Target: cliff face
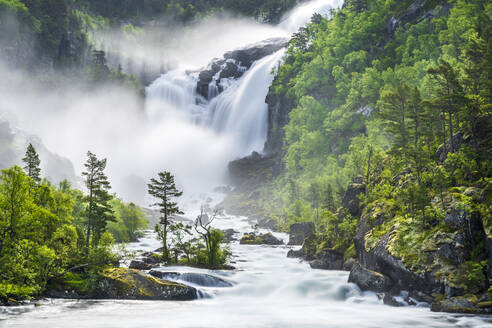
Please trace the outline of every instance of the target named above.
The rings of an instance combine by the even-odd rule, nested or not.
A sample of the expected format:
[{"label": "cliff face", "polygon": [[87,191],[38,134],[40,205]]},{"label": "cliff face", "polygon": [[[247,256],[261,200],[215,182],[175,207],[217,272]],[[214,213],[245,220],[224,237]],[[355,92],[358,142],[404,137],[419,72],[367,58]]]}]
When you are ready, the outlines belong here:
[{"label": "cliff face", "polygon": [[265,145],[264,152],[268,154],[275,154],[279,157],[281,155],[284,136],[283,128],[289,123],[289,112],[294,108],[294,104],[283,96],[277,94],[271,86],[265,100],[268,105],[268,128],[267,139]]}]

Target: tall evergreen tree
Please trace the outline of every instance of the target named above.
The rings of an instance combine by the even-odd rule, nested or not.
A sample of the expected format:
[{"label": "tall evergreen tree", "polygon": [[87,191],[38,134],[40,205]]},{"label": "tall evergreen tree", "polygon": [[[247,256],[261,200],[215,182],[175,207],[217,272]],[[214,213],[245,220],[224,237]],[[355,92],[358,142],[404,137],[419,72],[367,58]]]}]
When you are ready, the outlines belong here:
[{"label": "tall evergreen tree", "polygon": [[38,184],[41,180],[40,174],[41,170],[39,166],[40,165],[40,161],[39,156],[36,151],[32,144],[30,143],[27,148],[26,153],[24,158],[22,159],[25,164],[24,169],[27,175],[33,179]]},{"label": "tall evergreen tree", "polygon": [[101,235],[106,229],[107,222],[114,221],[114,215],[109,202],[112,198],[108,191],[111,187],[108,178],[104,172],[107,163],[106,159],[98,160],[96,155],[88,151],[87,155],[88,157],[87,161],[84,165],[87,171],[83,172],[82,175],[86,178],[85,183],[89,193],[87,197],[88,204],[86,213],[87,217],[86,246],[88,251],[90,245],[91,237],[92,235],[92,245],[95,246],[98,242]]},{"label": "tall evergreen tree", "polygon": [[163,253],[165,262],[169,259],[169,254],[167,240],[168,229],[171,223],[171,216],[175,214],[184,214],[179,208],[177,203],[173,200],[182,195],[182,191],[178,190],[175,184],[174,177],[170,172],[165,171],[158,173],[158,178],[152,178],[148,187],[149,194],[160,200],[152,205],[160,208],[160,212],[162,215],[160,219],[159,225],[156,225],[156,229],[163,244]]}]

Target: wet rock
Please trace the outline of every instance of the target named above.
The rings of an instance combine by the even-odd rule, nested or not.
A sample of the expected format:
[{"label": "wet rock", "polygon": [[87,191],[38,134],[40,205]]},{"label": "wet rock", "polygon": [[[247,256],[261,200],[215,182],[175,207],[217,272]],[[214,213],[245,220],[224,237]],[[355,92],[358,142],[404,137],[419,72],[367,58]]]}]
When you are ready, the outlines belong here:
[{"label": "wet rock", "polygon": [[107,269],[102,274],[102,279],[100,285],[96,294],[97,298],[110,299],[128,299],[151,300],[192,300],[197,298],[197,292],[195,288],[186,285],[168,281],[156,279],[155,277],[148,276],[136,270],[120,268],[115,269]]},{"label": "wet rock", "polygon": [[206,287],[231,287],[234,285],[232,283],[226,280],[212,275],[200,273],[189,273],[169,272],[165,272],[154,270],[150,270],[149,274],[157,278],[166,280],[170,280],[174,281],[177,280],[187,282],[196,285]]},{"label": "wet rock", "polygon": [[347,271],[351,271],[354,266],[354,265],[358,263],[356,259],[352,258],[349,258],[351,259],[346,260],[343,265],[343,270]]},{"label": "wet rock", "polygon": [[288,251],[287,256],[289,258],[302,258],[304,254],[303,249],[295,250],[292,249]]},{"label": "wet rock", "polygon": [[353,183],[348,186],[346,191],[342,200],[342,206],[347,209],[352,217],[360,217],[362,210],[360,204],[359,195],[365,193],[366,189],[365,185],[360,183]]},{"label": "wet rock", "polygon": [[400,303],[395,296],[388,294],[390,293],[385,293],[383,299],[384,304],[391,306],[397,307],[401,307],[405,304]]},{"label": "wet rock", "polygon": [[434,301],[431,305],[431,310],[437,312],[461,313],[478,314],[492,314],[492,304],[484,304],[479,302],[475,302],[466,298],[462,296],[458,297],[449,298],[442,300],[438,300]]},{"label": "wet rock", "polygon": [[316,259],[311,261],[310,264],[311,268],[317,269],[334,270],[342,270],[343,266],[343,254],[339,252],[330,250],[327,250],[321,253],[323,254],[318,254]]},{"label": "wet rock", "polygon": [[224,229],[226,230],[222,230],[222,232],[224,236],[223,242],[226,243],[228,243],[238,240],[233,236],[238,233],[238,232],[233,229]]},{"label": "wet rock", "polygon": [[372,271],[368,269],[361,266],[360,264],[356,264],[352,269],[349,276],[348,282],[354,283],[358,285],[361,290],[366,291],[368,290],[376,292],[383,292],[388,291],[392,288],[392,283],[390,279],[386,276],[378,272]]},{"label": "wet rock", "polygon": [[97,281],[97,288],[89,290],[66,285],[62,282],[53,286],[44,293],[45,297],[71,299],[75,298],[80,299],[117,299],[140,300],[192,300],[197,298],[197,291],[195,288],[179,283],[163,280],[147,275],[139,270],[124,268],[113,268],[106,269],[98,274]]},{"label": "wet rock", "polygon": [[315,227],[313,222],[302,222],[300,223],[295,223],[290,226],[289,231],[289,241],[288,245],[302,245],[305,239],[310,236],[314,234],[315,234]]},{"label": "wet rock", "polygon": [[160,253],[148,252],[143,253],[142,256],[141,260],[146,263],[149,264],[153,265],[158,264],[162,262],[162,249]]},{"label": "wet rock", "polygon": [[144,270],[148,270],[152,268],[152,265],[143,261],[139,260],[132,260],[129,266],[130,269]]},{"label": "wet rock", "polygon": [[278,229],[278,224],[276,220],[271,218],[265,217],[264,217],[257,220],[258,224],[258,227],[264,229],[268,229],[273,231],[277,231]]},{"label": "wet rock", "polygon": [[[216,59],[204,70],[198,73],[197,92],[206,99],[210,99],[224,90],[221,82],[225,79],[235,79],[239,78],[251,67],[254,62],[271,54],[287,46],[289,40],[282,38],[273,38],[239,49],[225,53],[222,59]],[[218,92],[215,93],[209,93],[211,82]]]},{"label": "wet rock", "polygon": [[263,245],[261,244],[270,245],[282,245],[283,241],[279,239],[272,235],[272,233],[258,234],[258,235],[253,232],[243,235],[243,236],[240,241],[240,244],[251,245]]}]

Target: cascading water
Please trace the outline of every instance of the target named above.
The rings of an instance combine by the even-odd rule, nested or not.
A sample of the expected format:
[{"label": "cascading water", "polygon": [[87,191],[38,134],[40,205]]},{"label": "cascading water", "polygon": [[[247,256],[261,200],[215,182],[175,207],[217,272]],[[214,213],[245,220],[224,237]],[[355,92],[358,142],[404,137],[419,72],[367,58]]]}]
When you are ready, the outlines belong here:
[{"label": "cascading water", "polygon": [[[239,79],[222,79],[219,85],[215,83],[218,77],[214,76],[204,97],[197,92],[198,73],[190,73],[196,67],[187,67],[186,63],[182,63],[180,68],[163,75],[151,84],[147,89],[147,117],[156,124],[162,121],[179,118],[181,124],[190,124],[212,132],[218,138],[227,140],[227,147],[224,147],[221,156],[225,161],[217,162],[217,166],[211,169],[217,172],[225,171],[225,163],[236,158],[248,155],[253,151],[261,152],[266,141],[267,129],[267,107],[265,100],[270,85],[273,79],[272,71],[280,62],[285,50],[281,49],[256,61]],[[285,37],[294,32],[301,26],[306,24],[314,13],[329,14],[329,10],[340,5],[342,1],[317,0],[301,5],[276,27],[262,34],[257,35],[257,42],[262,41],[274,35]],[[187,176],[192,176],[194,172],[187,172]],[[222,180],[215,183],[220,184]]]}]

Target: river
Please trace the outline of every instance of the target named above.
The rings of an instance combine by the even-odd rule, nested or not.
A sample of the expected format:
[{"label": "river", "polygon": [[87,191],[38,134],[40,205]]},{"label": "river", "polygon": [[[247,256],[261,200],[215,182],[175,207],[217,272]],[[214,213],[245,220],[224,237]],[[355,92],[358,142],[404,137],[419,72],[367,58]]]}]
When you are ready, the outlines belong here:
[{"label": "river", "polygon": [[[33,305],[20,307],[0,308],[0,327],[27,327],[46,328],[63,327],[120,328],[124,327],[133,328],[171,327],[194,328],[294,327],[299,328],[338,327],[492,327],[492,317],[485,317],[431,312],[428,307],[392,307],[384,305],[374,293],[360,291],[356,285],[347,283],[348,272],[311,269],[308,264],[285,257],[291,246],[263,246],[241,245],[236,241],[230,245],[236,271],[215,271],[181,267],[160,268],[165,271],[209,273],[233,282],[234,286],[226,288],[197,287],[209,296],[193,301],[135,301],[113,300],[45,300],[37,308]],[[251,231],[251,222],[243,217],[226,216],[214,221],[216,228],[232,228],[240,232]],[[160,245],[150,231],[140,242],[128,245],[129,249],[153,250]],[[287,234],[275,233],[277,237],[287,240]]]}]

